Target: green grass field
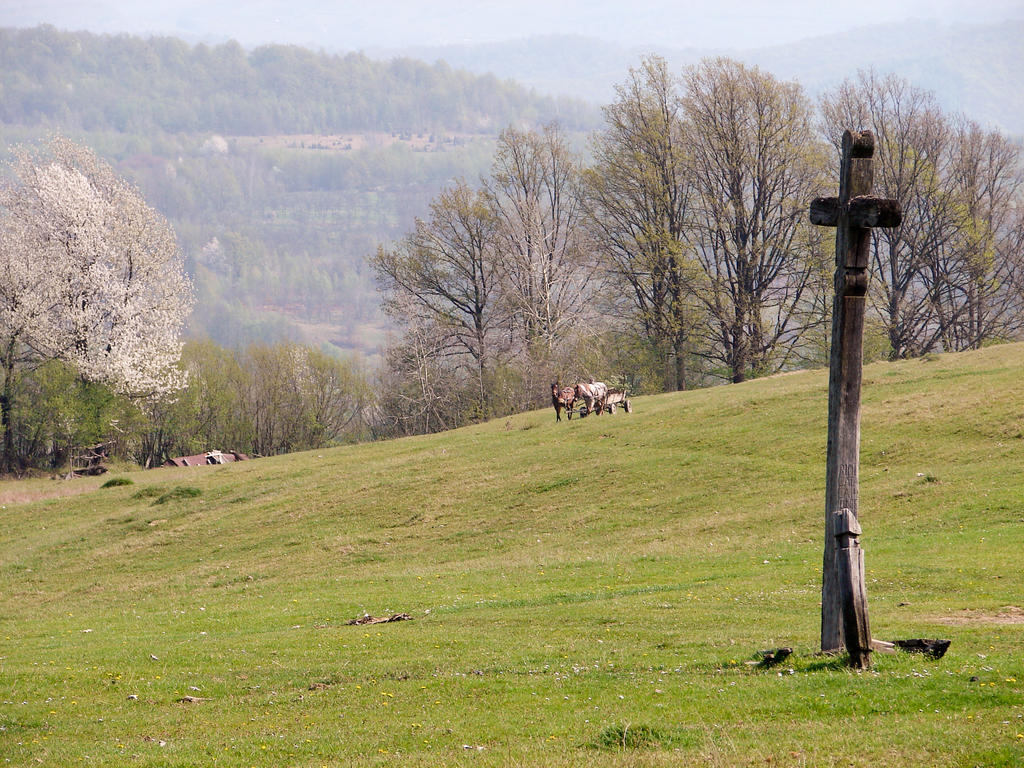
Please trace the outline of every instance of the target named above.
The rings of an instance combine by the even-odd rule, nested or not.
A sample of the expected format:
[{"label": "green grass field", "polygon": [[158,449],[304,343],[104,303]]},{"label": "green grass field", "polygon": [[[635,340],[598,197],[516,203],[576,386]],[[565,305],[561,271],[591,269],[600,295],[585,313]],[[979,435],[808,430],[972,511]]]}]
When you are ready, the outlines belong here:
[{"label": "green grass field", "polygon": [[[634,413],[556,423],[551,409],[444,434],[205,468],[119,473],[134,483],[100,488],[106,479],[0,482],[0,765],[25,766],[647,766],[1024,766],[1024,475],[1024,345],[1007,345],[975,353],[869,366],[865,372],[860,506],[872,632],[876,638],[945,637],[954,642],[944,659],[875,655],[872,672],[848,672],[842,658],[818,657],[827,371],[798,373],[731,386],[634,400]],[[764,672],[748,664],[761,650],[784,645],[796,650],[781,667]],[[414,621],[348,627],[349,618],[408,611]]]}]

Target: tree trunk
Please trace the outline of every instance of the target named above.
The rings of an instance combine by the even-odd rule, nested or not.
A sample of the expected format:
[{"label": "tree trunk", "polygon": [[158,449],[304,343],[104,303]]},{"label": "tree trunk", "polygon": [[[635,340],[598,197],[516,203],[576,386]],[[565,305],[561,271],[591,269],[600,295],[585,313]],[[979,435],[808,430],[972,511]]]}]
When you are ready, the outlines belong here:
[{"label": "tree trunk", "polygon": [[0,473],[10,472],[14,469],[15,461],[13,421],[14,357],[14,338],[8,342],[3,361],[4,377],[2,393],[0,391],[0,427],[3,433],[3,449],[0,458]]},{"label": "tree trunk", "polygon": [[14,467],[14,447],[12,421],[12,409],[10,380],[5,376],[4,390],[0,397],[0,428],[3,432],[3,449],[0,458],[0,474],[12,471]]},{"label": "tree trunk", "polygon": [[686,390],[686,357],[687,349],[686,340],[677,336],[674,346],[675,382],[675,387],[676,391],[682,391]]},{"label": "tree trunk", "polygon": [[745,381],[750,355],[750,342],[745,321],[747,314],[737,299],[737,303],[733,310],[731,333],[732,352],[730,363],[732,383],[740,383]]},{"label": "tree trunk", "polygon": [[488,409],[489,399],[486,378],[486,340],[482,309],[476,312],[475,326],[479,356],[477,360],[479,385],[479,412],[478,417],[482,421],[489,417]]},{"label": "tree trunk", "polygon": [[731,365],[731,379],[732,383],[743,383],[746,379],[748,351],[748,341],[742,324],[738,323],[734,329],[732,342],[733,346]]},{"label": "tree trunk", "polygon": [[480,420],[485,420],[488,416],[488,396],[486,385],[486,364],[482,355],[478,362],[479,392],[479,416]]}]

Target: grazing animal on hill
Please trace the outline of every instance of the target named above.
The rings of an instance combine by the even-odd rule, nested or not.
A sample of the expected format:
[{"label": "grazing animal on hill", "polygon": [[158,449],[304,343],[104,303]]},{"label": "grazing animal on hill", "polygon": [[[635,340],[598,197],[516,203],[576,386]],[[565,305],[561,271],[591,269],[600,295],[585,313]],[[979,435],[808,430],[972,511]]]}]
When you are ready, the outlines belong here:
[{"label": "grazing animal on hill", "polygon": [[576,395],[574,388],[568,387],[561,388],[558,383],[552,383],[552,400],[556,413],[556,421],[561,421],[561,410],[564,408],[567,412],[567,418],[571,421]]},{"label": "grazing animal on hill", "polygon": [[585,405],[585,412],[581,415],[587,415],[591,413],[599,414],[604,410],[605,400],[607,398],[608,388],[603,382],[596,382],[592,380],[588,383],[580,382],[575,385],[575,395],[577,399],[582,399]]}]

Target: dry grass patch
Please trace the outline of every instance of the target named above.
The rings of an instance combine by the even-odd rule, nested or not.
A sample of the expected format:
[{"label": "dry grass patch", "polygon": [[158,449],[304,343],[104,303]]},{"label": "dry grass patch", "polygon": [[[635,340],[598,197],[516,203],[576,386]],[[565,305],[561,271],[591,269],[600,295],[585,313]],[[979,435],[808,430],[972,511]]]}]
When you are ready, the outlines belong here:
[{"label": "dry grass patch", "polygon": [[990,625],[1024,625],[1024,609],[1017,606],[1005,606],[1001,611],[995,613],[966,609],[955,615],[947,615],[931,619],[937,623],[951,626]]},{"label": "dry grass patch", "polygon": [[0,505],[24,504],[54,499],[71,497],[96,490],[101,482],[101,478],[89,477],[69,480],[51,479],[0,480]]}]

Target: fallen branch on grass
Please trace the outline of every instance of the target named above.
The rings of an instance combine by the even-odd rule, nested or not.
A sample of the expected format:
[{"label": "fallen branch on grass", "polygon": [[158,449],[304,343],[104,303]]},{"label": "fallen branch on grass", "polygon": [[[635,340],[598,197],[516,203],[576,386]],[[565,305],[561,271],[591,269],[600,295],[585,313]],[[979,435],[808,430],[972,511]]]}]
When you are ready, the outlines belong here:
[{"label": "fallen branch on grass", "polygon": [[782,647],[777,649],[761,651],[762,660],[756,664],[763,668],[770,668],[780,663],[787,658],[791,654],[793,649],[789,647]]},{"label": "fallen branch on grass", "polygon": [[376,617],[365,614],[361,617],[346,622],[346,625],[365,625],[387,623],[399,621],[412,620],[413,617],[407,613],[398,613],[390,616]]},{"label": "fallen branch on grass", "polygon": [[941,659],[951,644],[951,640],[939,639],[909,639],[894,641],[894,645],[904,651],[922,653],[934,659]]}]

